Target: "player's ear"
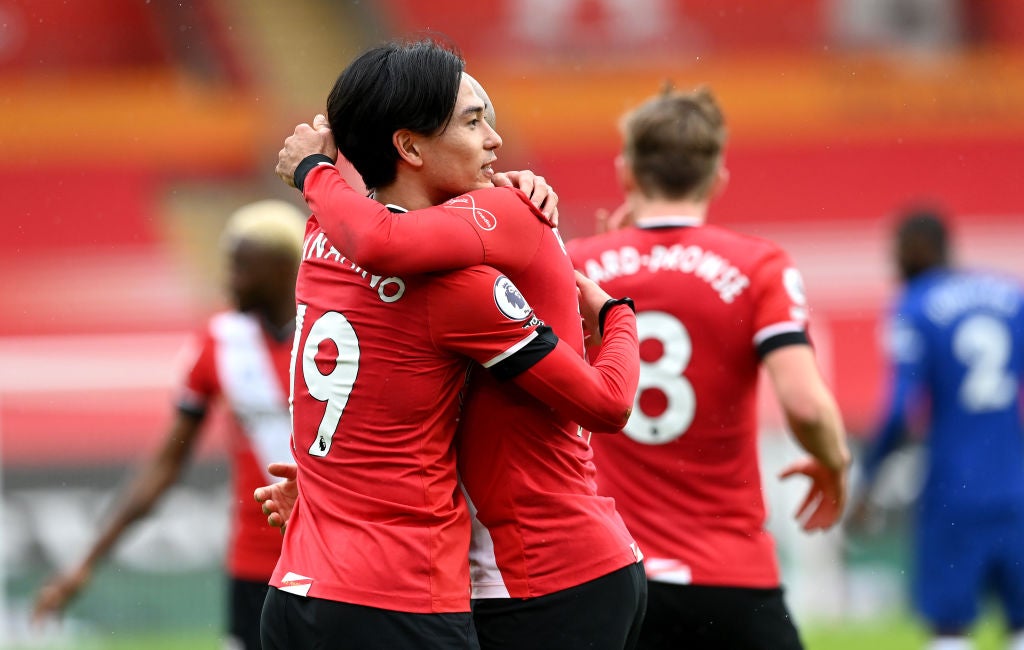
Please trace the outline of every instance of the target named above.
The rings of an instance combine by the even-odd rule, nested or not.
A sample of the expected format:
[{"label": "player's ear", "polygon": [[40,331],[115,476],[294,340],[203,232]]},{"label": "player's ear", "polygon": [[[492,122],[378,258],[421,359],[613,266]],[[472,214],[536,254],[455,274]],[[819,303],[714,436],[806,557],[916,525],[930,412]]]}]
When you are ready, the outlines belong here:
[{"label": "player's ear", "polygon": [[420,141],[421,135],[407,129],[401,129],[394,132],[392,140],[394,146],[397,151],[400,158],[407,163],[415,167],[420,167],[423,163]]},{"label": "player's ear", "polygon": [[631,168],[623,154],[619,153],[616,157],[614,161],[616,176],[624,193],[628,194],[636,189],[636,180]]},{"label": "player's ear", "polygon": [[712,184],[710,194],[711,197],[717,197],[724,193],[730,178],[730,173],[723,161],[719,164],[715,179]]}]

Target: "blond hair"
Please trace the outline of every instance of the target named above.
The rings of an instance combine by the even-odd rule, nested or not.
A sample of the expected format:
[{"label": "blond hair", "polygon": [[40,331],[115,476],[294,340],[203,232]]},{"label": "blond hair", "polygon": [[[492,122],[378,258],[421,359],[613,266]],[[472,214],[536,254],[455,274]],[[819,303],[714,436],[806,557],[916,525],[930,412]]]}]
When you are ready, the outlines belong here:
[{"label": "blond hair", "polygon": [[301,255],[307,217],[296,205],[280,200],[268,199],[254,202],[241,207],[230,216],[222,233],[221,242],[222,247],[227,249],[242,241],[250,241],[283,253],[298,261]]},{"label": "blond hair", "polygon": [[710,89],[702,87],[690,92],[675,91],[669,83],[662,92],[644,102],[623,117],[620,125],[624,136],[623,155],[641,191],[649,197],[673,199],[703,199],[708,195],[721,162],[727,136],[724,117]]}]

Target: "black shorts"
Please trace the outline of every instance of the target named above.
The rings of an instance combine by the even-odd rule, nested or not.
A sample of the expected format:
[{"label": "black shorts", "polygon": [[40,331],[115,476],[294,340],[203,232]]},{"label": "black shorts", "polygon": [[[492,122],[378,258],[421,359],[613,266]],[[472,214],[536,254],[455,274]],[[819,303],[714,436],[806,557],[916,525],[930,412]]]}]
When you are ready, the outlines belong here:
[{"label": "black shorts", "polygon": [[473,602],[473,613],[482,650],[574,650],[578,649],[601,650],[621,650],[635,647],[646,607],[647,585],[642,563],[636,563],[575,587],[530,599],[508,598],[479,599]]},{"label": "black shorts", "polygon": [[669,584],[649,581],[648,608],[638,647],[643,650],[677,649],[700,650],[724,649],[733,650],[801,650],[803,646],[796,628],[785,605],[781,588],[765,589]]},{"label": "black shorts", "polygon": [[272,587],[268,590],[262,616],[260,630],[264,650],[296,650],[304,648],[320,648],[334,650],[479,650],[470,613],[420,614],[394,611],[316,598],[298,596]]},{"label": "black shorts", "polygon": [[261,614],[268,587],[267,581],[256,581],[231,578],[228,582],[229,595],[228,630],[230,637],[228,647],[234,650],[261,650],[260,639],[260,622]]}]

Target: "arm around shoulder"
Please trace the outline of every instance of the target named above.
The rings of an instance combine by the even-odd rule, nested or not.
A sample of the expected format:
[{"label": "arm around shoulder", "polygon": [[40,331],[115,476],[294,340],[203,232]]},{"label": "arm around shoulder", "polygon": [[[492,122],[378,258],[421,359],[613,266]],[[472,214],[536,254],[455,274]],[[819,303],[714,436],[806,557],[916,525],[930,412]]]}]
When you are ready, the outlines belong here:
[{"label": "arm around shoulder", "polygon": [[304,197],[330,241],[342,253],[364,268],[380,273],[400,275],[457,269],[484,263],[486,256],[480,236],[465,216],[448,204],[406,212],[392,212],[389,208],[375,200],[362,195],[348,184],[335,166],[319,165],[309,171],[304,184]]},{"label": "arm around shoulder", "polygon": [[558,410],[584,428],[595,433],[612,433],[620,431],[625,425],[630,415],[639,381],[639,350],[635,316],[627,304],[617,304],[606,311],[604,323],[604,341],[593,363],[589,364],[565,343],[560,341],[552,352],[515,379],[516,383],[539,399]]}]

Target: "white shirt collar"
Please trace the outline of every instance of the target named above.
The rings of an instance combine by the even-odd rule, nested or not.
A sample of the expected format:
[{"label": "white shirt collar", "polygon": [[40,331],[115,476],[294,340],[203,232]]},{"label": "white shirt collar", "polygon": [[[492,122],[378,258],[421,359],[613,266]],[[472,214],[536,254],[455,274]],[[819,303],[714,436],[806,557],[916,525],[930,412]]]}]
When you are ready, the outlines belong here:
[{"label": "white shirt collar", "polygon": [[699,217],[688,215],[664,215],[666,216],[649,217],[637,222],[636,227],[643,229],[647,229],[669,227],[686,227],[699,226],[703,224],[704,220]]}]

